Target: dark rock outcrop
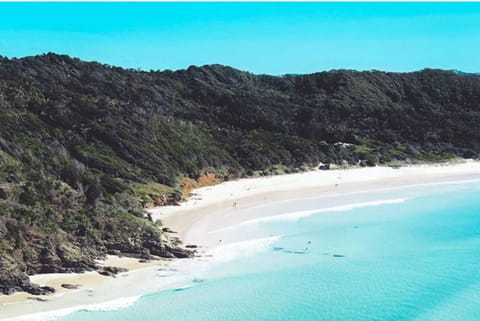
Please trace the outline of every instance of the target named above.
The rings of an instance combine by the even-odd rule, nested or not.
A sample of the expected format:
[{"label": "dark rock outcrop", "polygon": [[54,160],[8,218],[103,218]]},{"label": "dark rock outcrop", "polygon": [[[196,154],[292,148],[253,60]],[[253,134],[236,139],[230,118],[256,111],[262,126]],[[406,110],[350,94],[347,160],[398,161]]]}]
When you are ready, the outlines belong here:
[{"label": "dark rock outcrop", "polygon": [[127,272],[128,272],[128,269],[118,267],[110,266],[104,266],[98,270],[98,273],[105,276],[115,277],[118,273]]},{"label": "dark rock outcrop", "polygon": [[27,275],[20,273],[15,272],[9,273],[3,273],[3,270],[0,276],[0,293],[7,295],[11,294],[18,291],[24,291],[34,295],[44,295],[54,293],[55,289],[51,287],[45,286],[41,287],[35,284],[31,283]]},{"label": "dark rock outcrop", "polygon": [[67,289],[73,290],[74,289],[78,289],[80,286],[77,284],[61,284],[61,287]]}]

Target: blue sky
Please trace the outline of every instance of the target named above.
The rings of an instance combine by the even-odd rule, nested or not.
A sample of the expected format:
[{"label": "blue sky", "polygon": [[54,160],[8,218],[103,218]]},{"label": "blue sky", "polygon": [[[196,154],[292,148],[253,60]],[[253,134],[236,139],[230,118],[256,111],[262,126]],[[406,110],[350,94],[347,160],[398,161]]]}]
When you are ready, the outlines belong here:
[{"label": "blue sky", "polygon": [[15,57],[34,55],[51,51],[119,66],[145,69],[179,69],[194,65],[218,63],[257,73],[277,74],[304,73],[341,68],[364,70],[412,71],[427,67],[480,72],[480,3],[100,3],[0,3],[0,55]]}]

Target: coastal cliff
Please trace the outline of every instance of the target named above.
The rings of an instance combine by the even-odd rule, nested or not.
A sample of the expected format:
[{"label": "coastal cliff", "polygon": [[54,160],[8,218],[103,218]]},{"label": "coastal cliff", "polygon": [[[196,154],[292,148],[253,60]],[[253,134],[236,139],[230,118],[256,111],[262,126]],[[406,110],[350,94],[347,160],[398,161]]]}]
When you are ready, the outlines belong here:
[{"label": "coastal cliff", "polygon": [[398,161],[440,161],[455,157],[478,158],[480,154],[480,77],[439,70],[425,70],[411,73],[361,72],[341,70],[305,75],[277,76],[257,75],[218,65],[191,67],[186,70],[145,72],[114,67],[53,54],[17,59],[0,58],[0,292],[7,294],[20,290],[36,294],[51,292],[50,288],[41,288],[30,283],[26,275],[55,272],[77,272],[100,269],[94,262],[109,253],[137,256],[188,257],[193,253],[181,247],[176,239],[149,220],[143,209],[150,206],[174,204],[182,200],[195,183],[204,181],[215,182],[247,176],[294,172],[323,163],[370,166]]}]

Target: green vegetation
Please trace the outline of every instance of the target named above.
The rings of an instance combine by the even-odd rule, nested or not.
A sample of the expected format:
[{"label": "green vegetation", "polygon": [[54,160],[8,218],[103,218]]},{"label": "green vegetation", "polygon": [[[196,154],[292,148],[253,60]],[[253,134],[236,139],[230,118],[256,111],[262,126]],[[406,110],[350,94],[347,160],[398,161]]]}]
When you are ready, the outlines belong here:
[{"label": "green vegetation", "polygon": [[480,152],[480,77],[437,70],[427,70],[411,73],[358,72],[342,70],[298,76],[261,76],[218,65],[194,67],[179,71],[141,72],[110,67],[53,54],[21,59],[0,59],[0,290],[7,293],[21,289],[36,291],[24,280],[25,273],[81,271],[95,268],[94,259],[109,253],[122,252],[140,256],[157,255],[182,257],[191,253],[179,250],[173,239],[169,240],[145,215],[144,207],[177,203],[194,188],[238,177],[290,173],[323,164],[372,166],[378,164],[396,164],[447,160],[456,157],[477,158]]},{"label": "green vegetation", "polygon": [[143,207],[149,207],[167,205],[172,204],[173,202],[181,200],[181,192],[177,189],[154,182],[149,182],[144,184],[132,182],[131,187],[135,196],[136,196]]},{"label": "green vegetation", "polygon": [[15,181],[18,177],[17,176],[21,171],[21,163],[14,158],[8,154],[0,150],[0,185],[3,181],[4,184],[11,181]]}]

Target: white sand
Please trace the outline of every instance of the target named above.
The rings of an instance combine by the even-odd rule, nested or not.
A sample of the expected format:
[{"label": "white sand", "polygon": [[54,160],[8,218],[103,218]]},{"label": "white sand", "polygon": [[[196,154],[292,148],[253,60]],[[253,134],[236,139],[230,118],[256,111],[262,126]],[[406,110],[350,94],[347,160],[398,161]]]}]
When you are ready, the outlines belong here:
[{"label": "white sand", "polygon": [[[309,198],[323,198],[322,207],[344,205],[347,200],[355,197],[359,200],[367,199],[369,194],[383,190],[395,191],[404,187],[437,184],[446,182],[480,180],[480,161],[467,161],[455,164],[409,166],[396,169],[385,167],[361,168],[342,170],[316,171],[278,176],[237,180],[195,190],[191,198],[179,206],[160,207],[149,210],[154,219],[161,219],[164,225],[177,232],[186,244],[195,244],[201,246],[199,252],[203,253],[208,250],[210,255],[216,256],[228,250],[228,243],[247,241],[250,235],[243,230],[241,235],[230,228],[267,216],[283,214],[289,210],[284,204],[285,200],[302,199],[306,203]],[[113,303],[114,306],[128,304],[134,298],[150,291],[181,285],[178,274],[188,274],[188,268],[193,260],[180,260],[166,267],[167,261],[153,261],[147,264],[141,263],[134,259],[110,257],[104,264],[130,268],[130,272],[122,274],[115,279],[101,276],[95,272],[80,274],[53,274],[33,276],[32,280],[40,284],[53,286],[59,290],[56,294],[44,297],[49,302],[39,302],[25,299],[33,296],[23,293],[18,293],[11,296],[0,296],[0,318],[7,318],[35,313],[69,308],[75,306],[87,306],[120,298],[128,298]],[[65,290],[59,286],[63,283],[81,284],[80,290]],[[204,256],[193,261],[204,261],[209,260]],[[30,316],[21,320],[33,320]]]},{"label": "white sand", "polygon": [[191,198],[187,201],[178,206],[171,206],[159,207],[149,210],[155,220],[160,219],[164,225],[179,233],[180,237],[187,243],[198,244],[209,247],[218,243],[218,238],[209,232],[240,223],[263,215],[261,211],[249,210],[264,204],[269,204],[287,199],[295,199],[317,197],[331,198],[335,196],[346,196],[354,194],[366,194],[370,192],[412,186],[434,184],[446,182],[476,180],[480,179],[480,162],[468,160],[464,162],[448,164],[423,165],[407,166],[396,169],[388,167],[375,167],[329,170],[319,170],[293,174],[245,179],[227,182],[214,186],[206,187],[194,190]]},{"label": "white sand", "polygon": [[[54,287],[56,291],[54,294],[43,296],[37,296],[22,292],[18,292],[8,296],[0,296],[0,319],[20,316],[34,314],[47,311],[59,310],[76,306],[85,306],[113,300],[119,297],[129,297],[141,294],[141,289],[136,289],[129,294],[129,290],[133,289],[137,284],[141,283],[142,275],[150,275],[159,269],[164,269],[171,261],[164,259],[158,260],[154,260],[144,263],[140,263],[138,259],[124,257],[108,256],[106,260],[99,262],[100,265],[121,267],[129,269],[129,272],[119,273],[115,278],[100,275],[96,272],[74,273],[67,274],[57,273],[42,274],[36,275],[30,277],[31,281],[42,286],[49,286]],[[63,284],[70,284],[77,285],[79,289],[66,289],[61,286]],[[21,320],[34,320],[33,318],[27,317]],[[44,302],[36,301],[39,299],[47,301]]]}]

